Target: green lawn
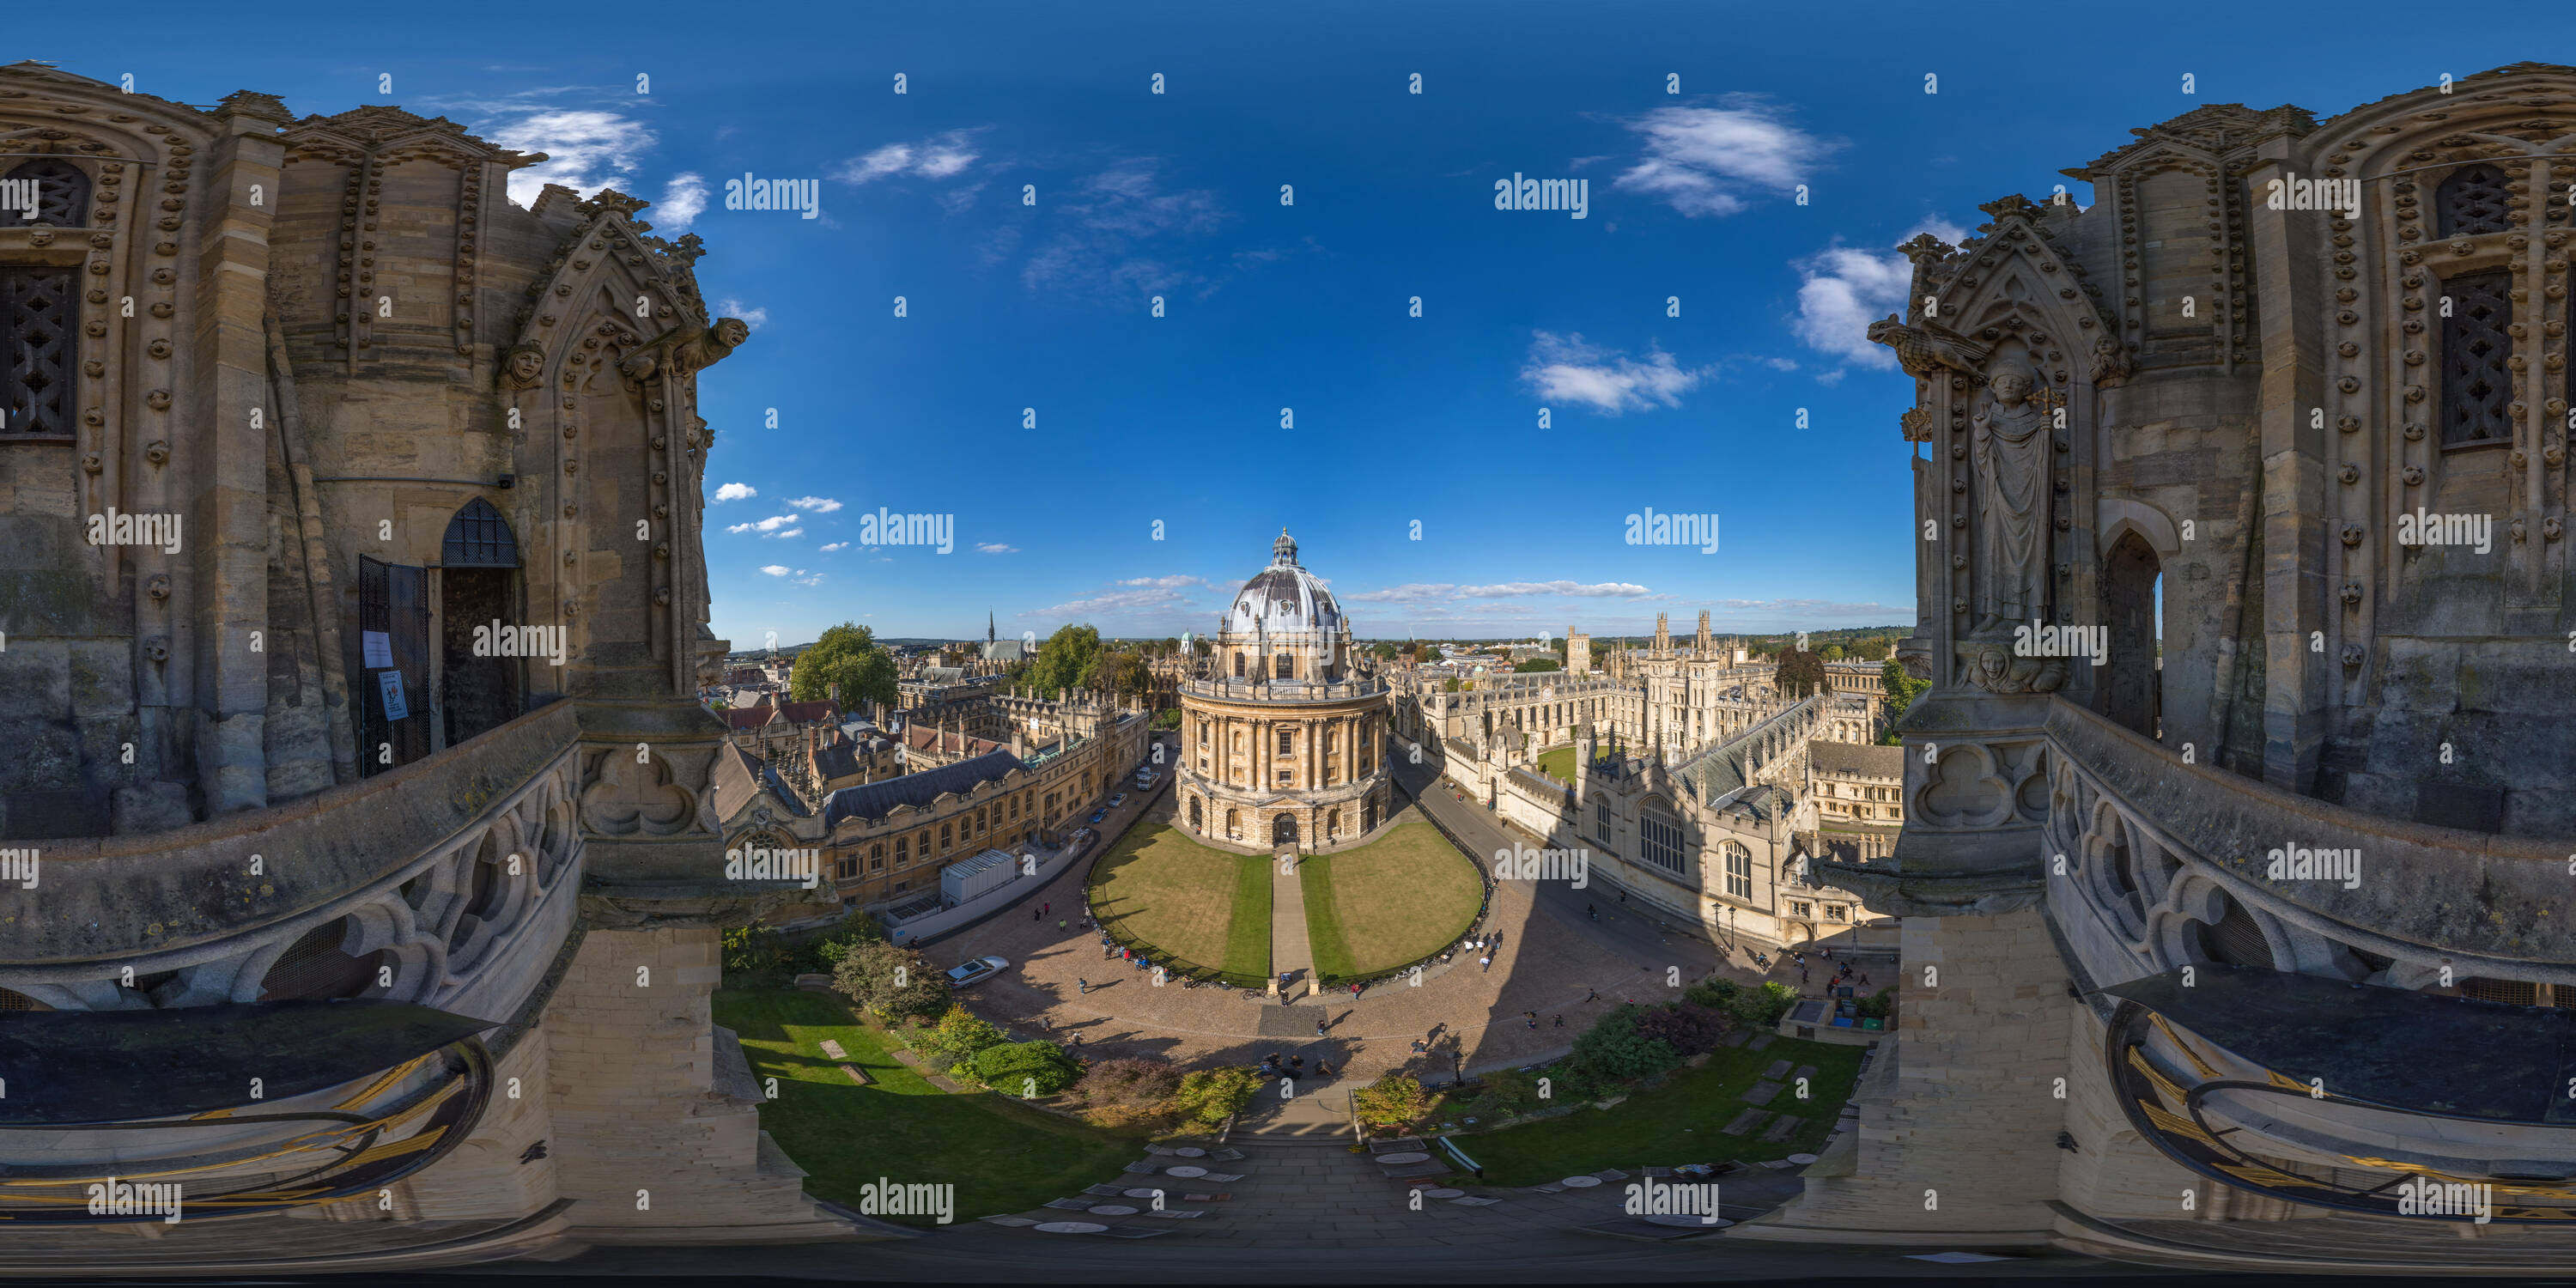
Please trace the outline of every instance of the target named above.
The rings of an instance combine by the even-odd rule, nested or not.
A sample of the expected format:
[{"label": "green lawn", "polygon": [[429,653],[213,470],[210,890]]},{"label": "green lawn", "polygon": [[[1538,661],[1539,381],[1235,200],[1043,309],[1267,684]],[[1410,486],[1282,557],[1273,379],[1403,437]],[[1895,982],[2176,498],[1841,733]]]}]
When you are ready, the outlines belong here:
[{"label": "green lawn", "polygon": [[1090,881],[1093,907],[1103,923],[1122,936],[1153,947],[1158,960],[1167,957],[1189,966],[1220,969],[1258,983],[1270,970],[1270,871],[1267,857],[1235,855],[1200,845],[1177,827],[1140,820],[1092,870]]},{"label": "green lawn", "polygon": [[1575,748],[1569,745],[1542,752],[1536,757],[1536,766],[1541,773],[1560,782],[1571,783],[1574,777]]},{"label": "green lawn", "polygon": [[[1863,1048],[1782,1038],[1763,1051],[1720,1047],[1700,1069],[1679,1069],[1662,1084],[1606,1111],[1587,1107],[1573,1114],[1465,1137],[1460,1145],[1486,1169],[1485,1183],[1506,1186],[1532,1185],[1612,1167],[1621,1169],[1728,1161],[1757,1162],[1820,1149],[1853,1086]],[[1721,1130],[1748,1106],[1740,1099],[1778,1059],[1816,1067],[1809,1101],[1798,1101],[1791,1082],[1764,1108],[1804,1119],[1802,1128],[1786,1143],[1765,1142],[1760,1137],[1770,1122],[1744,1136],[1728,1136]],[[1478,1112],[1471,1101],[1450,1104],[1447,1120]]]},{"label": "green lawn", "polygon": [[1317,972],[1328,981],[1364,975],[1413,962],[1460,938],[1472,924],[1482,898],[1481,873],[1429,823],[1418,819],[1403,823],[1367,846],[1337,854],[1306,858],[1299,867],[1310,945]]},{"label": "green lawn", "polygon": [[[1142,1155],[1142,1139],[1108,1132],[984,1091],[944,1093],[894,1057],[890,1038],[857,1022],[841,999],[820,993],[721,989],[711,999],[716,1024],[736,1030],[757,1079],[778,1078],[779,1096],[760,1106],[760,1123],[807,1173],[807,1192],[857,1208],[862,1185],[878,1180],[955,1185],[956,1222],[1037,1208],[1052,1199],[1076,1195],[1087,1185],[1117,1178],[1122,1165]],[[824,1039],[836,1039],[873,1083],[854,1085],[820,1049]],[[901,1224],[932,1225],[934,1218],[892,1217]]]}]

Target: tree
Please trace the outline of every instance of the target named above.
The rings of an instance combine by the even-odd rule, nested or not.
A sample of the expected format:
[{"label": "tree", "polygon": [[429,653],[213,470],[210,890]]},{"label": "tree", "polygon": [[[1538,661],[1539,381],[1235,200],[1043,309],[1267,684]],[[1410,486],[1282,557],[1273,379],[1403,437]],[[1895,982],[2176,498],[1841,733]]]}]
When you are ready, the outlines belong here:
[{"label": "tree", "polygon": [[1825,687],[1826,681],[1823,659],[1814,653],[1784,646],[1775,675],[1775,682],[1784,694],[1796,698],[1803,698]]},{"label": "tree", "polygon": [[817,642],[798,656],[792,675],[790,697],[802,703],[835,697],[845,711],[871,701],[891,706],[896,702],[898,669],[891,654],[874,642],[871,628],[847,622],[826,630]]},{"label": "tree", "polygon": [[1400,1126],[1418,1119],[1428,1108],[1428,1097],[1420,1081],[1412,1075],[1391,1070],[1369,1086],[1351,1092],[1351,1103],[1356,1114],[1364,1122],[1374,1125]]},{"label": "tree", "polygon": [[1163,1059],[1151,1057],[1122,1057],[1094,1062],[1078,1081],[1074,1090],[1083,1098],[1085,1115],[1100,1126],[1113,1127],[1158,1120],[1169,1114],[1182,1081],[1182,1072]]},{"label": "tree", "polygon": [[1219,1126],[1243,1108],[1262,1087],[1263,1081],[1258,1072],[1250,1067],[1234,1066],[1192,1071],[1183,1077],[1173,1099],[1173,1106],[1190,1122],[1209,1127]]},{"label": "tree", "polygon": [[1914,678],[1899,661],[1890,658],[1881,669],[1882,687],[1886,694],[1886,705],[1890,729],[1884,740],[1890,746],[1900,741],[1893,727],[1901,722],[1911,703],[1922,691],[1930,686],[1930,681]]},{"label": "tree", "polygon": [[1842,660],[1846,655],[1844,647],[1838,644],[1825,646],[1820,655],[1823,661],[1830,662]]},{"label": "tree", "polygon": [[1370,655],[1390,664],[1398,661],[1401,655],[1397,646],[1390,642],[1378,642],[1368,649]]},{"label": "tree", "polygon": [[920,960],[912,951],[881,942],[869,942],[846,952],[834,969],[833,987],[865,1011],[888,1017],[926,1017],[942,1014],[951,1004],[951,992],[945,975]]},{"label": "tree", "polygon": [[1554,672],[1563,669],[1557,660],[1550,658],[1531,658],[1518,663],[1513,668],[1516,673]]},{"label": "tree", "polygon": [[1458,677],[1452,676],[1443,681],[1443,691],[1447,693],[1456,693],[1462,691],[1462,682]]},{"label": "tree", "polygon": [[951,1004],[931,1029],[912,1035],[909,1043],[924,1055],[943,1055],[957,1063],[965,1063],[986,1049],[1002,1045],[1007,1036],[1000,1028],[970,1012],[961,1005]]},{"label": "tree", "polygon": [[1040,698],[1051,699],[1060,691],[1088,686],[1091,681],[1102,647],[1097,629],[1087,625],[1066,625],[1040,644],[1036,658],[1029,669],[1026,682]]},{"label": "tree", "polygon": [[1085,682],[1086,686],[1114,694],[1136,695],[1150,691],[1152,678],[1151,668],[1142,655],[1134,650],[1099,653]]}]

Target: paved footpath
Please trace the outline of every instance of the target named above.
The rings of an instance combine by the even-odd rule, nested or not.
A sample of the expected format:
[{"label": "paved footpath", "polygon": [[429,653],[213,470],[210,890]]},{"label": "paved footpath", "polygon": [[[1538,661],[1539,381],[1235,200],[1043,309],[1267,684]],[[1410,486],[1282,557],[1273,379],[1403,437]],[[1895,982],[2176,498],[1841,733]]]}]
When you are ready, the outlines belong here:
[{"label": "paved footpath", "polygon": [[1288,983],[1282,987],[1294,1000],[1309,994],[1314,984],[1312,955],[1305,912],[1302,881],[1293,852],[1272,857],[1271,969],[1274,976],[1287,975]]}]

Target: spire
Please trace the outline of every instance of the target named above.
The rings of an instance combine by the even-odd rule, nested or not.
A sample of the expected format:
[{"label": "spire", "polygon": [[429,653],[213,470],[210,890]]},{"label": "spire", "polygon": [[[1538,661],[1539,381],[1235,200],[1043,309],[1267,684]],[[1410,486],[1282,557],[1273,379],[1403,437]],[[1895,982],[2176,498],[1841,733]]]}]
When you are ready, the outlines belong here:
[{"label": "spire", "polygon": [[988,606],[988,625],[987,644],[995,643],[997,638],[996,634],[995,619],[992,611]]},{"label": "spire", "polygon": [[1283,526],[1281,534],[1274,542],[1274,566],[1297,566],[1297,544]]}]

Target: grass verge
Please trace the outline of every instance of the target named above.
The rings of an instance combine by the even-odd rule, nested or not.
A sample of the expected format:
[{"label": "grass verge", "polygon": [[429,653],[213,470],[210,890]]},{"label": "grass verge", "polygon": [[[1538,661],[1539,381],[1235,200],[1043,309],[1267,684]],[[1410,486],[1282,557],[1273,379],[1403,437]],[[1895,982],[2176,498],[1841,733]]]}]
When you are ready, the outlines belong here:
[{"label": "grass verge", "polygon": [[[720,989],[711,999],[716,1024],[736,1031],[757,1079],[778,1078],[779,1093],[759,1108],[761,1125],[803,1170],[808,1193],[857,1208],[861,1187],[882,1177],[900,1183],[954,1184],[957,1222],[1040,1207],[1049,1200],[1078,1194],[1085,1185],[1118,1178],[1121,1166],[1141,1155],[1142,1138],[1106,1131],[985,1091],[943,1092],[895,1057],[892,1038],[859,1022],[842,999],[821,993]],[[845,1062],[864,1070],[872,1085],[854,1085],[837,1067]],[[836,1039],[851,1058],[837,1062],[824,1054],[819,1043]],[[890,1217],[900,1224],[932,1226],[934,1218]]]}]

